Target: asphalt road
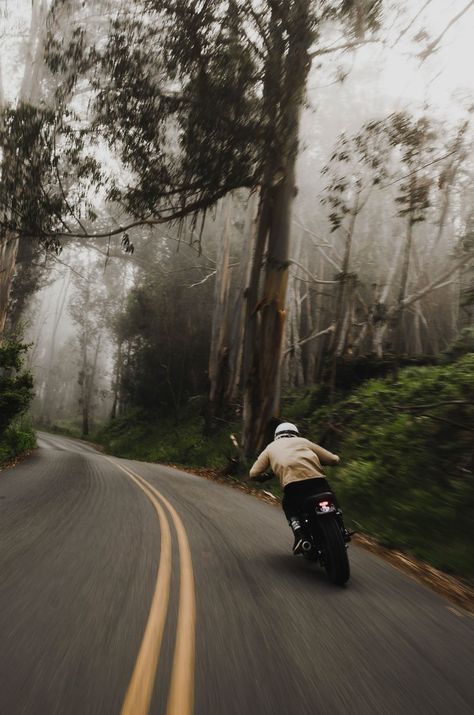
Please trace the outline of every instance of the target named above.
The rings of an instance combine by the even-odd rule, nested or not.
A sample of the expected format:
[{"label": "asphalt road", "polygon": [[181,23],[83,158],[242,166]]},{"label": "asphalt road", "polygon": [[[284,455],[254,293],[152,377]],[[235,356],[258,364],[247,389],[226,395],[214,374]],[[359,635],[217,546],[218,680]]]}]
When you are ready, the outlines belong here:
[{"label": "asphalt road", "polygon": [[18,466],[0,473],[0,715],[143,715],[150,713],[174,715],[310,715],[342,713],[359,714],[472,714],[474,710],[474,619],[372,554],[350,546],[352,578],[343,590],[331,585],[320,568],[290,554],[291,536],[280,510],[241,492],[161,466],[110,458],[77,441],[40,433],[39,450]]}]

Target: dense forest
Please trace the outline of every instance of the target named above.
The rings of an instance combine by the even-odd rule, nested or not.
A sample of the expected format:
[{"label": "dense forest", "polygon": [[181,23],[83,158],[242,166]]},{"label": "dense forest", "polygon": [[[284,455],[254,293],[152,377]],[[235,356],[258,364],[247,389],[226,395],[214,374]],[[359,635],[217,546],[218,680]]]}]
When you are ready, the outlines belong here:
[{"label": "dense forest", "polygon": [[[295,419],[319,440],[342,451],[347,464],[337,477],[349,505],[359,504],[364,484],[388,503],[401,456],[398,445],[412,443],[417,458],[403,464],[400,480],[407,495],[413,472],[425,474],[417,505],[434,503],[443,485],[451,490],[450,514],[473,499],[474,204],[473,97],[469,57],[474,2],[462,1],[314,0],[88,0],[21,0],[1,6],[0,99],[0,379],[4,457],[33,444],[25,414],[37,425],[103,441],[111,451],[165,461],[240,469],[265,445],[279,419]],[[400,545],[400,514],[407,524],[413,516],[403,499],[391,523],[353,511],[359,525],[387,542]],[[474,576],[473,558],[463,554],[454,570]],[[437,514],[426,518],[427,534],[436,530]],[[433,556],[422,538],[417,552],[427,559]],[[436,563],[447,569],[453,548]],[[473,527],[462,522],[462,544]]]}]

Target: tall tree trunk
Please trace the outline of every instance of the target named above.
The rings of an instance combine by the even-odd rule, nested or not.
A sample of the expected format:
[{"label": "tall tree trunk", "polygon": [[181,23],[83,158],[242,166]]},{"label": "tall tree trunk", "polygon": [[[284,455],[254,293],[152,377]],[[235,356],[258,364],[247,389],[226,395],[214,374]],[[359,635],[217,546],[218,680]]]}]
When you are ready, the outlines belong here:
[{"label": "tall tree trunk", "polygon": [[376,323],[373,329],[373,335],[372,339],[373,351],[378,358],[383,358],[384,352],[384,345],[385,337],[388,327],[387,322],[380,322]]},{"label": "tall tree trunk", "polygon": [[82,414],[82,435],[86,437],[89,433],[89,414],[88,393],[89,395],[88,384],[89,377],[88,372],[89,366],[88,361],[87,342],[87,335],[86,338],[83,342],[82,346],[82,363],[81,370],[79,375],[80,395]]},{"label": "tall tree trunk", "polygon": [[119,404],[119,398],[121,382],[122,364],[122,353],[123,341],[118,339],[117,344],[117,355],[115,365],[115,370],[113,386],[113,398],[110,419],[113,420],[117,417],[118,408]]},{"label": "tall tree trunk", "polygon": [[222,240],[218,244],[217,269],[214,296],[214,305],[209,363],[209,372],[210,388],[208,414],[210,421],[214,416],[222,417],[225,407],[224,403],[229,373],[229,347],[227,338],[230,284],[230,255],[231,233],[231,217],[233,201],[232,196],[228,196],[226,200],[224,228]]},{"label": "tall tree trunk", "polygon": [[40,419],[40,423],[46,425],[50,424],[50,418],[52,403],[49,396],[51,388],[52,376],[55,369],[55,362],[57,342],[57,334],[66,303],[70,282],[70,275],[68,272],[64,277],[53,318],[53,327],[50,339],[48,345],[50,350],[44,388],[45,392]]},{"label": "tall tree trunk", "polygon": [[344,331],[343,320],[345,304],[347,303],[347,294],[353,292],[353,280],[349,273],[351,253],[355,227],[359,210],[361,189],[359,189],[353,206],[350,224],[348,229],[345,229],[346,235],[342,268],[337,293],[335,325],[335,330],[333,336],[331,355],[330,392],[330,399],[332,403],[335,399],[336,383],[337,363],[338,357],[342,354],[341,341],[344,343]]},{"label": "tall tree trunk", "polygon": [[209,425],[213,418],[224,418],[235,411],[240,384],[245,322],[245,289],[248,284],[254,240],[255,222],[254,212],[255,206],[254,195],[250,195],[248,203],[244,231],[244,236],[237,275],[233,277],[230,259],[231,237],[232,233],[231,220],[233,201],[231,197],[228,198],[223,239],[219,244],[219,254],[217,258],[217,266],[211,344],[209,363],[210,392],[207,416]]},{"label": "tall tree trunk", "polygon": [[0,336],[4,334],[8,309],[11,286],[15,272],[16,261],[18,250],[19,240],[17,236],[8,231],[2,231],[0,234]]},{"label": "tall tree trunk", "polygon": [[[243,448],[246,456],[251,457],[261,448],[267,426],[272,418],[279,413],[279,385],[282,341],[285,317],[285,305],[290,253],[290,232],[292,205],[295,194],[295,169],[298,147],[300,119],[310,61],[308,50],[312,41],[310,0],[295,0],[288,9],[288,51],[282,68],[282,54],[276,53],[276,68],[284,72],[282,85],[278,79],[277,87],[282,90],[277,130],[279,135],[278,151],[270,154],[265,173],[260,206],[256,248],[248,297],[243,439]],[[260,268],[266,246],[267,251],[263,289],[259,290]],[[267,73],[271,86],[267,88],[270,94],[275,87]],[[271,76],[275,71],[274,65],[267,69]]]},{"label": "tall tree trunk", "polygon": [[[291,387],[302,385],[303,381],[302,349],[300,344],[301,312],[302,298],[300,292],[300,287],[294,274],[289,280],[287,301],[288,307],[288,318],[286,322],[285,341],[285,350],[283,354],[283,363],[284,368],[283,381],[286,386]],[[294,247],[293,260],[300,263],[301,259],[302,239],[301,230],[300,230]]]},{"label": "tall tree trunk", "polygon": [[346,285],[345,306],[345,310],[338,342],[336,352],[338,356],[342,356],[352,350],[353,336],[353,328],[355,321],[355,316],[357,277],[354,275],[348,275]]},{"label": "tall tree trunk", "polygon": [[410,264],[410,259],[413,237],[413,226],[412,217],[410,213],[407,225],[407,231],[403,256],[402,269],[396,306],[391,328],[394,340],[402,342],[399,333],[403,328],[404,314],[405,316],[404,300],[406,296]]},{"label": "tall tree trunk", "polygon": [[82,367],[83,373],[83,381],[81,386],[82,398],[82,433],[85,437],[90,433],[92,418],[92,410],[96,375],[102,337],[102,334],[99,334],[96,344],[92,364],[89,363],[87,345],[83,353],[83,363]]},{"label": "tall tree trunk", "polygon": [[403,241],[400,241],[395,256],[392,258],[390,271],[382,291],[379,284],[373,285],[373,297],[369,312],[369,324],[371,339],[371,352],[375,353],[377,357],[382,358],[384,354],[384,344],[385,338],[389,325],[389,320],[390,310],[387,304],[395,279],[400,258],[403,248]]},{"label": "tall tree trunk", "polygon": [[228,318],[229,330],[228,347],[229,345],[228,368],[229,372],[225,396],[225,406],[234,406],[238,398],[241,379],[243,352],[245,331],[246,288],[249,283],[252,260],[255,245],[256,225],[256,194],[252,193],[249,198],[244,231],[244,237],[236,283],[237,287],[235,298],[231,312]]}]

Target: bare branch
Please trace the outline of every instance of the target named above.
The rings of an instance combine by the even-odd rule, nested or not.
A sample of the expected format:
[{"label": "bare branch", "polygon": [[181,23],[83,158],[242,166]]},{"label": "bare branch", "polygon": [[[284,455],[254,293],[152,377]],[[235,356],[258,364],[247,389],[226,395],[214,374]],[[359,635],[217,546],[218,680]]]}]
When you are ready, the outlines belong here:
[{"label": "bare branch", "polygon": [[332,285],[340,282],[337,280],[325,280],[316,278],[305,266],[296,260],[290,259],[289,263],[296,266],[308,275],[314,283],[324,285]]},{"label": "bare branch", "polygon": [[[401,306],[406,307],[411,305],[421,299],[427,294],[452,283],[452,281],[448,280],[454,273],[467,263],[467,261],[473,256],[465,255],[462,258],[455,262],[453,266],[444,273],[422,289],[410,296],[408,296],[402,301]],[[395,312],[399,306],[394,306],[391,312]]]},{"label": "bare branch", "polygon": [[303,345],[312,340],[322,336],[326,334],[333,333],[335,330],[335,325],[333,324],[327,328],[321,331],[314,333],[295,344],[291,346],[283,353],[283,357],[286,357],[286,355],[293,351],[295,347],[299,347]]},{"label": "bare branch", "polygon": [[418,56],[419,56],[422,62],[426,60],[429,55],[434,52],[439,45],[442,40],[451,27],[474,5],[474,0],[470,0],[466,6],[454,17],[451,20],[437,38],[430,43]]},{"label": "bare branch", "polygon": [[216,275],[217,271],[218,270],[214,270],[206,276],[200,281],[192,284],[187,287],[191,288],[202,285],[206,282],[211,278]]},{"label": "bare branch", "polygon": [[[126,232],[136,227],[161,225],[180,220],[192,214],[197,214],[216,202],[233,189],[228,186],[222,188],[211,198],[206,198],[195,201],[171,213],[163,214],[159,214],[154,218],[151,217],[138,219],[123,226],[119,226],[111,230],[95,233],[90,233],[86,232],[82,233],[69,231],[60,232],[52,231],[46,231],[36,228],[34,232],[21,229],[17,226],[4,221],[0,221],[0,225],[19,235],[36,237],[39,235],[43,238],[87,238],[91,239],[106,238]],[[241,189],[242,184],[238,185]]]},{"label": "bare branch", "polygon": [[424,11],[433,0],[426,0],[425,4],[421,8],[416,14],[406,27],[402,30],[395,41],[391,46],[391,48],[395,47],[402,38],[411,28]]},{"label": "bare branch", "polygon": [[[330,244],[319,243],[317,244],[312,241],[311,242],[318,250],[329,263],[334,267],[337,272],[341,272],[341,266],[336,263],[331,257],[326,254],[322,248],[322,246],[333,248],[331,249],[335,251],[335,247]],[[293,221],[294,224],[298,226],[309,235],[321,240],[319,236],[309,229],[302,224],[297,222],[298,221]]]},{"label": "bare branch", "polygon": [[356,49],[363,45],[372,44],[379,44],[383,41],[375,39],[371,40],[364,40],[345,43],[331,47],[323,48],[315,51],[309,54],[309,56],[312,60],[315,57],[328,54],[342,50]]},{"label": "bare branch", "polygon": [[457,148],[452,151],[425,164],[419,167],[413,171],[386,184],[380,186],[380,189],[385,189],[408,178],[422,170],[439,162],[451,156],[457,152]]},{"label": "bare branch", "polygon": [[[305,231],[319,240],[323,241],[318,235],[296,220],[293,220],[292,223]],[[319,244],[318,243],[317,247],[325,247],[332,248],[332,244],[325,242],[323,242]]]},{"label": "bare branch", "polygon": [[47,249],[47,254],[54,260],[61,265],[65,267],[84,281],[89,282],[89,279],[85,276],[78,272],[78,271],[68,264],[60,259],[56,254],[48,250]]}]

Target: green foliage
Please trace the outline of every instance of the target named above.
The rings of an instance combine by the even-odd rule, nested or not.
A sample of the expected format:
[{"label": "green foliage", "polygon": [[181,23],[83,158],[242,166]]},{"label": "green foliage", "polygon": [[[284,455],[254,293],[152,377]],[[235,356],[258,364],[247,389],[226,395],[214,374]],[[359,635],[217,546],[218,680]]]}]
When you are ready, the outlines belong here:
[{"label": "green foliage", "polygon": [[[357,134],[347,138],[343,133],[337,142],[328,164],[321,172],[328,175],[329,181],[321,202],[328,205],[331,231],[339,229],[346,217],[352,218],[362,210],[366,201],[360,201],[362,190],[370,185],[377,186],[383,185],[393,172],[395,154],[399,153],[399,164],[396,172],[406,176],[410,179],[399,184],[399,193],[395,198],[399,216],[407,216],[412,224],[424,221],[429,208],[437,174],[436,167],[429,172],[420,173],[429,163],[435,149],[441,150],[438,136],[440,129],[425,116],[415,120],[406,111],[390,114],[385,120],[367,122]],[[448,135],[447,143],[443,148],[447,154],[457,152],[462,148],[462,134],[453,141]],[[440,176],[439,189],[443,182]]]},{"label": "green foliage", "polygon": [[249,4],[231,0],[210,0],[205,3],[192,3],[187,0],[149,0],[121,5],[120,12],[104,13],[100,2],[94,2],[101,31],[94,30],[73,3],[57,0],[52,11],[46,45],[46,62],[57,80],[56,100],[65,106],[77,88],[87,85],[91,91],[92,134],[105,140],[127,169],[108,185],[108,199],[119,203],[140,220],[154,216],[162,220],[181,218],[212,206],[218,199],[237,187],[260,187],[270,157],[279,163],[288,141],[287,110],[292,100],[291,85],[285,75],[298,48],[310,46],[324,20],[341,20],[347,33],[358,39],[379,27],[381,0],[336,3],[331,0],[317,5],[282,1],[261,3],[258,12]]},{"label": "green foliage", "polygon": [[152,277],[130,292],[124,312],[116,322],[115,331],[122,346],[121,394],[128,408],[142,408],[149,411],[168,409],[174,419],[190,396],[205,393],[208,387],[207,373],[210,337],[210,321],[208,317],[208,307],[212,299],[212,282],[202,286],[190,302],[188,293],[176,281],[176,274],[172,274],[169,280],[163,278],[159,283]]},{"label": "green foliage", "polygon": [[282,396],[281,411],[283,420],[293,422],[303,422],[305,425],[311,416],[322,404],[325,404],[327,400],[325,392],[320,386],[310,385],[302,388],[292,390]]},{"label": "green foliage", "polygon": [[430,365],[435,363],[435,357],[427,355],[413,355],[415,356],[398,355],[391,353],[386,353],[382,358],[372,353],[367,355],[362,355],[351,357],[340,357],[337,362],[337,368],[336,385],[337,389],[340,393],[344,394],[354,389],[368,380],[375,378],[389,376],[394,376],[401,367]]},{"label": "green foliage", "polygon": [[[429,355],[401,356],[389,353],[380,358],[374,353],[349,357],[340,356],[337,361],[336,382],[336,391],[340,399],[342,399],[361,385],[369,380],[376,378],[387,377],[395,379],[399,369],[403,367],[431,365],[436,364],[436,359]],[[299,390],[294,390],[284,396],[284,413],[285,419],[311,420],[314,416],[314,412],[322,407],[328,405],[330,398],[330,386],[323,382],[318,385],[310,385]]]},{"label": "green foliage", "polygon": [[342,0],[338,10],[350,34],[357,40],[363,40],[367,31],[375,31],[380,29],[383,4],[382,0]]},{"label": "green foliage", "polygon": [[26,452],[32,449],[36,446],[36,435],[28,419],[24,418],[20,418],[13,421],[0,436],[0,465],[9,462],[17,456]]},{"label": "green foliage", "polygon": [[[70,233],[88,234],[98,213],[90,203],[99,188],[106,187],[106,196],[140,221],[164,222],[205,211],[231,190],[240,187],[260,187],[270,160],[278,167],[287,148],[289,128],[286,115],[293,99],[291,83],[294,54],[312,44],[325,20],[341,20],[348,35],[358,39],[379,27],[381,0],[310,3],[282,1],[261,3],[257,11],[251,4],[228,0],[210,0],[205,3],[178,0],[138,0],[134,3],[76,2],[57,0],[51,3],[43,37],[45,70],[35,107],[25,103],[0,115],[0,144],[4,149],[0,209],[4,209],[4,228],[41,239],[49,246],[59,250],[61,237]],[[122,164],[117,172],[96,160],[105,144]],[[124,248],[133,250],[125,232]],[[86,102],[77,101],[77,95],[86,95]]]},{"label": "green foliage", "polygon": [[230,425],[209,437],[204,436],[204,419],[192,408],[183,414],[179,423],[169,417],[137,411],[129,413],[114,421],[94,435],[94,440],[103,445],[108,452],[118,456],[149,461],[201,467],[220,468],[227,464],[228,456],[233,452],[229,436],[233,430]]},{"label": "green foliage", "polygon": [[234,3],[216,0],[199,9],[188,2],[146,2],[139,14],[134,7],[112,20],[106,45],[97,53],[97,75],[91,81],[97,92],[94,104],[95,125],[131,171],[130,184],[123,189],[123,177],[109,189],[109,198],[122,203],[132,215],[141,217],[151,212],[170,217],[194,212],[197,207],[205,209],[234,187],[255,185],[254,171],[262,136],[256,61],[252,45],[245,40],[244,19]]},{"label": "green foliage", "polygon": [[47,426],[47,431],[53,433],[71,437],[79,439],[82,437],[82,432],[81,427],[77,424],[72,423],[66,420],[55,420],[52,424]]},{"label": "green foliage", "polygon": [[339,403],[332,412],[323,407],[312,416],[313,430],[324,430],[329,419],[339,432],[333,447],[342,454],[342,464],[333,481],[350,520],[360,529],[373,535],[382,543],[409,551],[442,569],[474,580],[474,556],[468,547],[474,535],[473,511],[474,501],[474,354],[470,353],[450,365],[401,369],[397,380],[371,380],[355,391],[349,399]]},{"label": "green foliage", "polygon": [[[331,408],[325,388],[313,387],[285,396],[284,417],[296,422],[310,438],[320,442],[342,457],[341,467],[327,472],[344,507],[347,522],[388,546],[410,552],[439,568],[474,581],[474,558],[470,545],[474,536],[474,362],[474,352],[469,350],[472,338],[471,331],[466,331],[444,356],[442,364],[406,367],[394,372],[392,359],[380,360],[375,358],[351,367],[343,377],[344,391],[339,402]],[[384,379],[369,379],[358,386],[364,376],[389,371]]]},{"label": "green foliage", "polygon": [[2,218],[0,225],[2,232],[12,231],[28,237],[38,239],[49,248],[60,251],[60,242],[53,234],[69,229],[66,222],[69,217],[76,221],[76,216],[86,204],[86,197],[90,183],[99,184],[102,178],[97,161],[85,151],[85,140],[88,130],[75,127],[77,117],[70,111],[64,111],[60,119],[55,111],[35,107],[28,104],[20,104],[14,108],[6,108],[0,112],[0,145],[2,149],[2,168],[0,184],[0,211]]},{"label": "green foliage", "polygon": [[23,356],[29,346],[12,340],[0,342],[0,437],[1,439],[13,419],[23,414],[28,407],[33,396],[33,378],[30,372],[22,370]]}]

